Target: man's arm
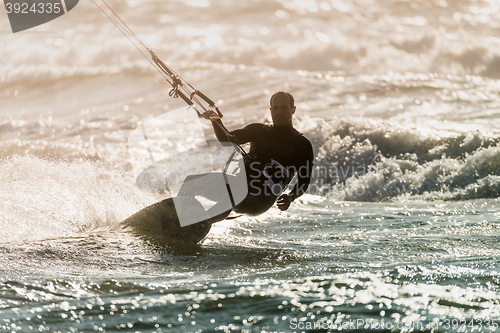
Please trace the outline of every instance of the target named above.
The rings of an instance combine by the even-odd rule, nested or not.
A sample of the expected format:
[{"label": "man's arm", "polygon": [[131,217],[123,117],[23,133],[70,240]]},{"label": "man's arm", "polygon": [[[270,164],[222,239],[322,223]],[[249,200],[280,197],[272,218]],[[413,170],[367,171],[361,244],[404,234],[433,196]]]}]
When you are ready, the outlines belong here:
[{"label": "man's arm", "polygon": [[[249,142],[258,135],[260,124],[251,124],[241,129],[230,131],[225,127],[220,119],[212,119],[212,125],[214,129],[215,134],[217,138],[220,142],[231,142],[239,144],[244,144]],[[229,138],[228,134],[231,136]]]},{"label": "man's arm", "polygon": [[227,134],[231,132],[223,125],[221,119],[215,119],[213,120],[212,121],[212,125],[216,136],[220,143],[221,142],[230,142],[230,140]]}]

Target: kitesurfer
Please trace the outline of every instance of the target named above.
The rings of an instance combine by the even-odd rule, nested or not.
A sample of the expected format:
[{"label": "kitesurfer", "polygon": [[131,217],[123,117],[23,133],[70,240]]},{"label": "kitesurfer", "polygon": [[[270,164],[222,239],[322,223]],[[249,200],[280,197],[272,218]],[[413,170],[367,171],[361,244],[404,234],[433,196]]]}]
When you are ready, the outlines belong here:
[{"label": "kitesurfer", "polygon": [[[141,41],[105,1],[101,0],[103,5],[94,2],[99,9],[121,30],[148,59],[150,55],[152,63],[172,87],[169,93],[170,97],[179,97],[196,111],[197,115],[211,120],[218,140],[225,146],[232,146],[233,151],[222,172],[213,172],[185,177],[176,197],[166,199],[145,208],[122,222],[137,229],[158,232],[171,240],[193,243],[200,241],[209,231],[212,223],[225,219],[233,211],[250,215],[259,215],[271,208],[276,201],[279,210],[287,210],[292,202],[307,191],[310,181],[314,157],[311,143],[305,136],[293,128],[292,120],[296,109],[293,96],[287,92],[279,91],[272,96],[270,102],[273,125],[253,124],[231,132],[227,130],[220,120],[222,115],[213,101],[178,75]],[[161,163],[164,178],[166,175],[164,161],[156,162],[148,144],[148,149],[155,172]],[[289,193],[283,193],[296,174],[298,179],[297,183]],[[250,151],[246,153],[240,145],[250,142]],[[197,201],[199,197],[212,201],[213,205]],[[236,160],[237,167],[230,172],[229,167]],[[148,140],[143,126],[142,133],[147,144]],[[149,167],[143,175],[148,175]],[[161,187],[168,184],[161,182]]]},{"label": "kitesurfer", "polygon": [[[309,187],[314,157],[311,143],[307,138],[293,127],[293,116],[296,110],[293,96],[289,92],[279,91],[270,98],[270,109],[273,125],[254,123],[233,131],[228,131],[217,116],[213,113],[205,113],[204,117],[211,120],[217,139],[223,143],[230,142],[240,144],[250,143],[250,149],[245,159],[245,166],[248,189],[245,199],[230,210],[218,214],[213,218],[213,222],[222,220],[233,211],[249,215],[258,215],[264,213],[276,203],[278,208],[283,211],[287,210],[292,202],[306,192]],[[216,184],[209,184],[211,178],[194,176],[186,178],[188,186],[182,186],[178,195],[192,196],[197,195],[204,195],[217,202],[217,191],[209,190],[216,187]],[[292,190],[288,193],[282,193],[293,178],[297,174],[298,181]],[[196,179],[200,179],[198,185]],[[215,183],[216,178],[212,177]]]}]

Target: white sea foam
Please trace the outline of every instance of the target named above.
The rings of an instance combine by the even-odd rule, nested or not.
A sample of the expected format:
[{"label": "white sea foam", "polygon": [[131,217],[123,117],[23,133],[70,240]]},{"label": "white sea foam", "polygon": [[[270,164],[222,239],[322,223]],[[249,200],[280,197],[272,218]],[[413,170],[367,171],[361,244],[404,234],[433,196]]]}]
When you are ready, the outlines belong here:
[{"label": "white sea foam", "polygon": [[1,162],[0,175],[1,188],[0,193],[1,210],[0,227],[3,231],[0,236],[0,243],[63,237],[99,230],[117,228],[122,220],[142,208],[157,201],[158,197],[154,194],[145,192],[135,187],[126,174],[100,167],[91,162],[56,162],[27,156],[25,157],[13,157]]}]

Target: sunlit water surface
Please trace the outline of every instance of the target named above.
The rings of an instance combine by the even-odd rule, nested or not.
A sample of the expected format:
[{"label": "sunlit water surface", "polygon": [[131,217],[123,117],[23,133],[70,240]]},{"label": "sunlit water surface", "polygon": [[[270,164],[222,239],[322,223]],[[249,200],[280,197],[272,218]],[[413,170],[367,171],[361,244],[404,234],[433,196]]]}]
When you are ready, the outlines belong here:
[{"label": "sunlit water surface", "polygon": [[313,142],[316,167],[309,193],[298,199],[286,213],[274,208],[258,218],[241,217],[214,225],[208,237],[198,246],[170,248],[151,243],[131,233],[119,222],[142,208],[170,195],[144,190],[135,185],[126,139],[140,122],[181,107],[183,102],[168,97],[169,86],[147,61],[91,2],[81,2],[68,14],[48,24],[23,33],[10,34],[7,19],[0,22],[1,37],[0,92],[0,331],[248,332],[341,331],[400,332],[495,332],[500,324],[500,232],[499,228],[500,160],[498,120],[500,113],[500,7],[496,1],[361,1],[226,1],[222,0],[136,1],[108,1],[112,7],[149,47],[192,84],[218,102],[228,128],[269,121],[268,100],[272,92],[284,89],[293,92],[297,103],[295,126]]}]

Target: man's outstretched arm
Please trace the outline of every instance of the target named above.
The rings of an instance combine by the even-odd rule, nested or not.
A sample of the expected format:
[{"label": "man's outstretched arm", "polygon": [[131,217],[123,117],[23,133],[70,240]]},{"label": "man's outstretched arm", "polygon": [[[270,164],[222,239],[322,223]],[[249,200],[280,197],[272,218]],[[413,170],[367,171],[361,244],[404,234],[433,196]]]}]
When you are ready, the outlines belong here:
[{"label": "man's outstretched arm", "polygon": [[230,131],[225,127],[220,119],[212,119],[212,125],[214,129],[215,134],[217,138],[220,142],[231,142],[240,145],[247,143],[251,141],[257,137],[260,129],[261,128],[260,124],[252,124],[248,125],[241,129]]}]

